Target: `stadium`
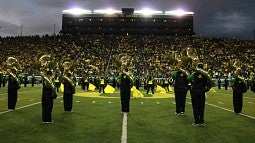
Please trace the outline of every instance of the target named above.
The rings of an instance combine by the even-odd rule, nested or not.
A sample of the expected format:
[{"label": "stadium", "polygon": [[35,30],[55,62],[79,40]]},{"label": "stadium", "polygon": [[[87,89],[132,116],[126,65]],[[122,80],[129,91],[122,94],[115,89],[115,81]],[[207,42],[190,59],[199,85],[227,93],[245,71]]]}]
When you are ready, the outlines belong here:
[{"label": "stadium", "polygon": [[[146,9],[138,10],[131,8],[123,8],[119,10],[93,10],[77,9],[63,10],[62,19],[62,28],[58,35],[4,37],[0,37],[0,88],[0,139],[1,143],[14,142],[92,142],[113,143],[117,142],[144,143],[171,143],[210,142],[229,143],[237,142],[253,143],[255,138],[253,135],[255,115],[254,104],[255,81],[254,76],[255,42],[251,40],[241,40],[237,39],[204,37],[196,35],[193,26],[193,19],[194,13],[181,10],[165,11],[155,11]],[[172,76],[175,71],[182,71],[184,68],[189,76],[194,72],[199,72],[208,82],[212,80],[212,87],[206,93],[204,117],[206,126],[194,126],[194,103],[190,87],[185,98],[185,114],[176,114],[177,102],[175,92],[176,79]],[[55,89],[57,96],[53,101],[52,118],[52,124],[42,122],[42,96],[45,82],[52,85],[53,81],[48,81],[43,72],[52,72],[55,82],[60,78],[75,83],[72,105],[72,112],[64,112],[64,106],[65,102],[63,84]],[[130,108],[131,114],[121,113],[120,87],[121,83],[116,77],[126,69],[130,70],[127,74],[132,80],[135,87],[131,90]],[[236,86],[232,79],[239,77],[247,90],[243,93],[241,100],[242,111],[237,113],[233,104],[233,93]],[[10,78],[15,78],[20,86],[16,100],[15,110],[9,110],[9,90]],[[149,90],[147,80],[152,77],[154,92]],[[195,65],[203,64],[203,71],[198,70]],[[65,76],[69,73],[73,75],[70,79]],[[103,78],[103,91],[101,88]],[[165,80],[169,82],[166,87]],[[194,82],[189,83],[193,87]]]}]

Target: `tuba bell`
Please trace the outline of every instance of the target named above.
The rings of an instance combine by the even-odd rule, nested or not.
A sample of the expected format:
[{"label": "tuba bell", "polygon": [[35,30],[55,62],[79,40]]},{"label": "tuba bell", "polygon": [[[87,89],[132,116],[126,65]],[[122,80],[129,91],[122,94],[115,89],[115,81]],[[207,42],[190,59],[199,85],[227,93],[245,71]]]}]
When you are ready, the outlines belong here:
[{"label": "tuba bell", "polygon": [[18,70],[19,64],[17,59],[13,57],[8,57],[6,61],[7,65],[7,73],[14,79],[15,79],[16,82],[19,87],[20,85],[20,81],[18,77],[16,75]]},{"label": "tuba bell", "polygon": [[41,63],[41,76],[43,80],[44,81],[46,86],[51,88],[52,90],[52,96],[55,97],[57,96],[55,95],[57,95],[55,86],[52,80],[53,79],[51,74],[51,76],[48,76],[49,72],[53,73],[52,72],[53,68],[51,64],[52,59],[50,55],[44,55],[39,58],[39,62]]},{"label": "tuba bell", "polygon": [[205,78],[206,76],[207,81],[206,92],[208,92],[213,86],[213,82],[208,73],[204,70],[203,69],[203,65],[199,60],[197,52],[195,48],[192,48],[188,47],[186,52],[188,57],[191,61],[191,66],[192,70],[196,71],[195,72],[200,74],[204,76]]},{"label": "tuba bell", "polygon": [[179,71],[187,77],[189,74],[188,73],[184,68],[184,67],[188,67],[189,62],[188,64],[186,59],[188,58],[185,56],[185,55],[179,52],[175,52],[175,58],[177,62],[176,69],[177,70]]}]

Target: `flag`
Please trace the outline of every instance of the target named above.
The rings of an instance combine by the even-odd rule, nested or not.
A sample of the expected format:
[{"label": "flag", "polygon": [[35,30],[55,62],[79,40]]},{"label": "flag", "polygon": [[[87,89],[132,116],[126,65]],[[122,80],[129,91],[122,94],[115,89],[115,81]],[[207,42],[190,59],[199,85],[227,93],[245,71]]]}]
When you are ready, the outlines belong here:
[{"label": "flag", "polygon": [[64,86],[61,82],[60,88],[59,86],[59,91],[63,93],[64,91]]},{"label": "flag", "polygon": [[95,90],[96,86],[90,83],[89,84],[88,90],[93,91]]},{"label": "flag", "polygon": [[166,90],[162,87],[158,85],[157,84],[156,91],[156,92],[161,93],[166,93]]},{"label": "flag", "polygon": [[136,98],[143,98],[144,97],[142,93],[138,90],[137,90],[135,86],[134,85],[131,89],[132,92],[133,90],[133,97]]},{"label": "flag", "polygon": [[208,91],[212,93],[216,92],[216,90],[212,88]]},{"label": "flag", "polygon": [[107,85],[104,90],[105,93],[114,93],[115,92],[115,88],[108,84]]}]

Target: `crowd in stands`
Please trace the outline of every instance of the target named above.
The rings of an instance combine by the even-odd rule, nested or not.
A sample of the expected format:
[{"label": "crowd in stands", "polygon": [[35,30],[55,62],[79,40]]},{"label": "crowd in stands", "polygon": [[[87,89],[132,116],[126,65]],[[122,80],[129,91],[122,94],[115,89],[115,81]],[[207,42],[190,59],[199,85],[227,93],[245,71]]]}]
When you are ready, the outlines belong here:
[{"label": "crowd in stands", "polygon": [[148,74],[153,74],[154,77],[165,77],[169,75],[173,69],[173,65],[171,65],[171,60],[174,56],[174,52],[178,51],[179,52],[188,47],[196,48],[199,59],[205,66],[206,70],[210,71],[211,76],[229,74],[228,66],[232,64],[236,60],[240,61],[242,64],[241,68],[246,72],[244,76],[249,77],[251,73],[254,73],[255,60],[255,41],[247,40],[212,38],[197,36],[177,36],[155,35],[107,35],[100,34],[96,35],[76,35],[36,36],[8,37],[4,37],[0,38],[0,61],[2,69],[4,69],[7,57],[11,56],[18,59],[20,66],[21,73],[28,73],[28,75],[37,74],[41,73],[38,67],[38,60],[41,55],[48,54],[52,56],[60,65],[64,59],[68,59],[72,60],[75,66],[75,74],[82,77],[84,73],[91,74],[95,74],[101,76],[107,72],[107,75],[114,75],[118,73],[116,67],[114,67],[115,57],[121,54],[127,54],[130,58],[132,71],[134,74],[142,76]]}]

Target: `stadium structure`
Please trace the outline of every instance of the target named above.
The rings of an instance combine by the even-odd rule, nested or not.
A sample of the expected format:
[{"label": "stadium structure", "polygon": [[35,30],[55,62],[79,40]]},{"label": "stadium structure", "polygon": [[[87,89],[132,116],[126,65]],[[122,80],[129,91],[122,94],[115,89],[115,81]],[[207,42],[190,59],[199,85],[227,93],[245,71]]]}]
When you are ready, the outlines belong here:
[{"label": "stadium structure", "polygon": [[104,10],[89,10],[79,9],[75,8],[77,9],[63,10],[62,21],[62,30],[59,32],[62,34],[128,34],[153,34],[176,35],[191,35],[195,34],[193,30],[193,12],[187,12],[182,10],[172,11],[157,11],[153,10],[145,9],[138,11],[134,10],[134,8],[122,8],[122,10],[114,10],[110,9]]}]

